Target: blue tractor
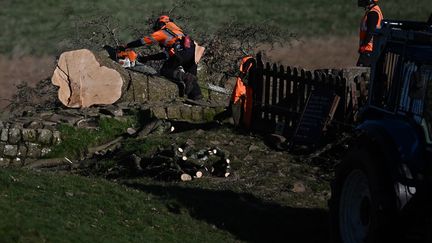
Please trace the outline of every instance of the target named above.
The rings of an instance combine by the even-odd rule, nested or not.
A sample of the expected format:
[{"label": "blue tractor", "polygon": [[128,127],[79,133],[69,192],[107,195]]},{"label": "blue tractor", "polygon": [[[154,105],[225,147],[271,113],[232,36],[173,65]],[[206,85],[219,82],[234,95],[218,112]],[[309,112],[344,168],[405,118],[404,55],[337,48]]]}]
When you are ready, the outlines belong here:
[{"label": "blue tractor", "polygon": [[356,131],[356,135],[345,157],[336,169],[335,179],[332,184],[332,196],[329,203],[333,242],[353,243],[370,242],[432,242],[432,22],[395,21],[385,20],[381,29],[377,30],[374,36],[374,53],[372,54],[368,101],[361,113],[361,119]]}]

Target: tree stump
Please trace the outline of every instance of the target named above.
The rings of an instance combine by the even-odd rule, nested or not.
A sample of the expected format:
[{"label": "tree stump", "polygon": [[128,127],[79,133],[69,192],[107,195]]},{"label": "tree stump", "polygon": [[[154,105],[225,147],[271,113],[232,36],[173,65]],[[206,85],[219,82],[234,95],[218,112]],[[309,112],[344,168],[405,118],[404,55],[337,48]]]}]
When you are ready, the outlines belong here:
[{"label": "tree stump", "polygon": [[164,102],[171,101],[178,97],[178,88],[176,84],[162,77],[147,75],[126,69],[111,59],[108,54],[104,51],[96,53],[86,49],[64,52],[59,58],[57,66],[52,77],[52,84],[59,86],[58,99],[66,106],[72,108],[80,108],[89,107],[93,105],[105,105],[112,104],[116,102]]}]

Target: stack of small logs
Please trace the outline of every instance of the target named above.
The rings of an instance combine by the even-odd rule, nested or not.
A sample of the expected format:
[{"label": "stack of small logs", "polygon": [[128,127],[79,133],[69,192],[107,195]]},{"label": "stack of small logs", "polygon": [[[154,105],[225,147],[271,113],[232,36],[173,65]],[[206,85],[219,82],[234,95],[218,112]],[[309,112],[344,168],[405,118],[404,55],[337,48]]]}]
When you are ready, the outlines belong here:
[{"label": "stack of small logs", "polygon": [[227,153],[216,147],[212,148],[197,150],[191,145],[187,143],[181,146],[173,144],[168,148],[159,148],[151,157],[141,158],[133,154],[132,157],[137,168],[144,173],[155,178],[165,180],[174,180],[189,181],[209,176],[228,177],[231,173],[230,160]]}]

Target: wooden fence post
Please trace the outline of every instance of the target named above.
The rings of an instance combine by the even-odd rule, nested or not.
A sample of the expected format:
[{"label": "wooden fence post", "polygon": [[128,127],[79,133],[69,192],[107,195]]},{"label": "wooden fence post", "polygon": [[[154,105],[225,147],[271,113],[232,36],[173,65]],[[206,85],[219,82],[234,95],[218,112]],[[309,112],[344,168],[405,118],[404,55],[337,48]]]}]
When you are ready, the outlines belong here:
[{"label": "wooden fence post", "polygon": [[270,72],[271,68],[269,63],[267,61],[264,71],[265,78],[264,89],[264,118],[265,120],[269,120],[270,118],[270,114],[269,110],[270,106],[270,85],[271,81]]},{"label": "wooden fence post", "polygon": [[253,102],[252,121],[252,127],[259,126],[259,121],[261,120],[262,116],[263,93],[263,66],[262,57],[261,53],[258,53],[256,57],[257,64],[256,73],[256,77],[255,82],[256,82],[253,86]]},{"label": "wooden fence post", "polygon": [[[280,106],[284,109],[287,109],[287,105],[285,93],[285,84],[286,80],[284,71],[284,67],[281,65],[280,64],[278,76],[279,78],[279,87],[278,102],[278,106]],[[287,114],[285,111],[285,114],[281,115],[280,113],[278,122],[283,122],[285,123],[287,119]]]},{"label": "wooden fence post", "polygon": [[271,116],[271,122],[275,124],[276,122],[277,114],[274,114],[276,113],[272,111],[271,106],[273,106],[277,105],[278,91],[278,74],[277,65],[273,63],[271,71],[269,76],[271,76],[271,102],[270,106]]}]

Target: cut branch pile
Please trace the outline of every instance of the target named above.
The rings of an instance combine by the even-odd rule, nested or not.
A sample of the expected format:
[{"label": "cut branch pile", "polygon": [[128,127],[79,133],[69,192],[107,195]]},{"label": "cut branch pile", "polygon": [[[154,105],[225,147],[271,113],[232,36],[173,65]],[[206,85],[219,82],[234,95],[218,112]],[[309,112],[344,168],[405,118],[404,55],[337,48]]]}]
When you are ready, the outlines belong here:
[{"label": "cut branch pile", "polygon": [[174,144],[167,148],[159,148],[155,154],[150,157],[142,158],[134,154],[128,158],[133,161],[137,169],[145,174],[157,179],[166,180],[174,180],[189,181],[193,179],[197,179],[210,176],[224,177],[228,177],[231,173],[230,161],[227,153],[218,148],[213,148],[197,150],[192,145],[186,144],[179,146]]}]

